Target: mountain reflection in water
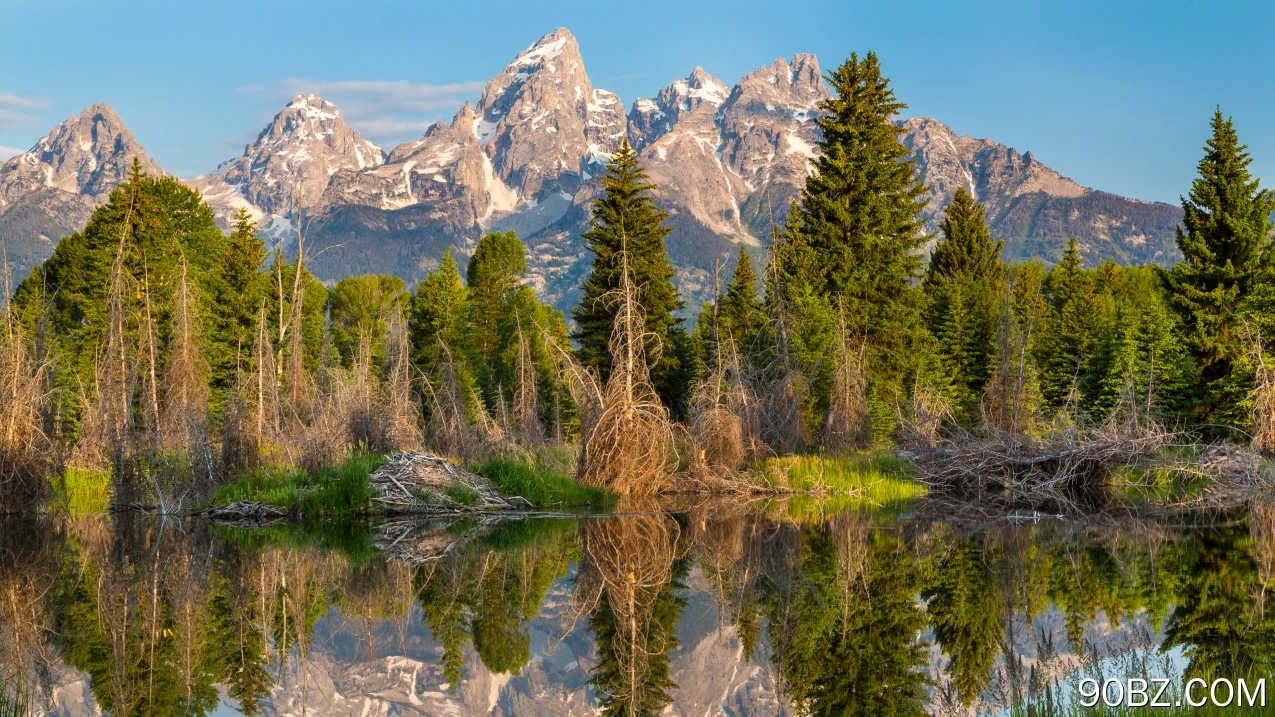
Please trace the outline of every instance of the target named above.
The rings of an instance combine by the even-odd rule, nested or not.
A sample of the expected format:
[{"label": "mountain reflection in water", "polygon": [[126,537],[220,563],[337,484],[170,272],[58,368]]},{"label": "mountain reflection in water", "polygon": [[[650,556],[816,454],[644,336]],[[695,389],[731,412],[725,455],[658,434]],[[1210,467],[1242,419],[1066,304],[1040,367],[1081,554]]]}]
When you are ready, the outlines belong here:
[{"label": "mountain reflection in water", "polygon": [[1275,509],[1266,504],[1230,514],[965,525],[886,513],[850,513],[798,521],[728,503],[671,512],[651,511],[595,517],[361,525],[275,525],[253,530],[120,514],[13,518],[0,520],[0,668],[10,693],[26,684],[37,713],[138,715],[275,714],[352,715],[695,715],[898,715],[991,713],[1029,700],[1046,706],[1070,699],[1078,673],[1119,664],[1130,674],[1270,675],[1275,621],[1265,608],[1275,569]]}]

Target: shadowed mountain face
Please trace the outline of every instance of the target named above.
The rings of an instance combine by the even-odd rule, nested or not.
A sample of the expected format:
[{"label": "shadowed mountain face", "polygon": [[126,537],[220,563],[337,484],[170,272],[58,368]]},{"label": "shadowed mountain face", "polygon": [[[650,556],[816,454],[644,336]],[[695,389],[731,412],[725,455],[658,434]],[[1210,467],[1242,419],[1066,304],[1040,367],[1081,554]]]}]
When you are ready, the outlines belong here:
[{"label": "shadowed mountain face", "polygon": [[[266,234],[293,241],[298,199],[322,252],[311,267],[325,282],[364,272],[396,274],[412,285],[435,267],[446,248],[467,255],[486,231],[515,229],[528,247],[528,282],[548,301],[564,309],[573,305],[591,260],[581,238],[607,157],[627,137],[638,151],[674,228],[667,241],[680,289],[692,311],[711,295],[713,271],[730,271],[739,243],[760,255],[775,222],[782,222],[808,177],[821,137],[815,119],[830,93],[814,55],[780,58],[730,85],[698,68],[627,109],[616,94],[592,86],[576,39],[563,27],[532,44],[489,81],[476,105],[465,102],[450,123],[435,123],[420,139],[397,146],[387,154],[346,125],[336,105],[313,95],[298,95],[239,156],[189,183],[202,191],[224,226],[240,207],[248,210]],[[1178,259],[1173,230],[1182,212],[1172,205],[1136,201],[1082,187],[1027,154],[989,140],[961,136],[935,119],[915,118],[900,122],[922,179],[929,185],[928,230],[933,233],[957,186],[965,186],[986,207],[993,235],[1006,241],[1006,259],[1056,261],[1069,236],[1076,237],[1087,262],[1170,263]],[[91,211],[123,177],[122,167],[145,152],[107,105],[95,105],[45,136],[35,148],[0,167],[0,233],[20,274],[49,254],[59,237],[83,227]]]}]

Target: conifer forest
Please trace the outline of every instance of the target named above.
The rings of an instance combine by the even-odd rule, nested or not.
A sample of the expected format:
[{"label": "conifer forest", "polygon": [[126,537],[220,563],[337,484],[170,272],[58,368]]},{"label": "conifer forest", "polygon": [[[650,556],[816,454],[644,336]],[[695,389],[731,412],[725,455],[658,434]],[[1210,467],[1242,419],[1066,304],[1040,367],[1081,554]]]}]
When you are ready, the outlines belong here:
[{"label": "conifer forest", "polygon": [[1250,172],[1250,154],[1223,108],[1214,110],[1175,238],[1182,259],[1170,267],[1087,261],[1075,240],[1050,261],[1009,262],[977,198],[962,186],[931,232],[922,216],[927,192],[896,119],[905,108],[874,53],[851,56],[825,76],[832,93],[815,119],[822,137],[801,195],[777,217],[763,246],[744,244],[712,273],[712,300],[693,306],[679,293],[665,241],[675,227],[628,139],[611,155],[582,237],[592,260],[574,309],[559,311],[527,284],[528,248],[515,230],[489,232],[469,248],[456,243],[415,287],[392,275],[360,274],[324,284],[311,273],[326,215],[297,204],[288,241],[271,241],[245,209],[223,230],[199,191],[135,162],[125,182],[16,286],[5,262],[0,353],[0,714],[57,713],[74,687],[107,714],[212,714],[221,704],[245,714],[354,714],[377,698],[394,714],[692,714],[878,715],[1079,714],[1076,686],[1088,675],[1255,678],[1275,674],[1275,621],[1263,611],[1275,566],[1275,193]]}]

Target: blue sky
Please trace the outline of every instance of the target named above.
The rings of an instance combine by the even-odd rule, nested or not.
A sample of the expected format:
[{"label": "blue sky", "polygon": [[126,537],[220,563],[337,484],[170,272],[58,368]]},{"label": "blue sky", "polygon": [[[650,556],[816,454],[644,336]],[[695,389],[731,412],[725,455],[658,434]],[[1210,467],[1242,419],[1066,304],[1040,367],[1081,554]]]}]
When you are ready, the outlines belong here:
[{"label": "blue sky", "polygon": [[827,69],[855,51],[876,50],[908,114],[936,117],[963,134],[990,138],[1028,152],[1081,184],[1139,199],[1173,201],[1188,189],[1215,104],[1234,116],[1241,138],[1252,150],[1255,171],[1275,185],[1275,3],[1226,1],[912,2],[673,2],[340,2],[96,2],[0,0],[0,146],[23,151],[55,124],[97,100],[111,104],[164,169],[192,177],[238,155],[295,91],[315,91],[339,104],[351,125],[387,148],[418,136],[434,120],[449,119],[464,99],[478,97],[483,83],[541,35],[565,25],[577,36],[593,85],[617,92],[627,105],[701,66],[728,84],[780,56],[811,51]]}]

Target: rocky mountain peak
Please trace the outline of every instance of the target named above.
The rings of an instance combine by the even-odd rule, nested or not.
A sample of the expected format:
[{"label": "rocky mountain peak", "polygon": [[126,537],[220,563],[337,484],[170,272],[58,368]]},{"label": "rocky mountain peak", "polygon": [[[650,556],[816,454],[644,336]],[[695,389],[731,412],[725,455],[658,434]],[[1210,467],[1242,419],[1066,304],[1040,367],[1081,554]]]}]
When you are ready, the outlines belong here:
[{"label": "rocky mountain peak", "polygon": [[285,220],[293,211],[299,185],[302,204],[310,208],[318,203],[334,174],[343,169],[362,170],[380,166],[386,159],[384,151],[347,126],[338,106],[313,94],[299,94],[261,131],[255,141],[246,145],[242,156],[222,164],[213,174],[196,178],[189,183],[201,190],[221,219],[226,220],[241,207],[248,208],[258,220],[286,224]]},{"label": "rocky mountain peak", "polygon": [[593,152],[605,152],[618,145],[626,127],[622,107],[614,94],[595,91],[587,75],[576,39],[563,27],[543,37],[522,52],[487,84],[474,111],[473,132],[476,141],[484,147],[498,177],[524,197],[540,199],[551,193],[574,194],[584,172],[583,163],[592,156],[591,145],[597,145]]},{"label": "rocky mountain peak", "polygon": [[653,143],[674,127],[688,114],[706,105],[714,112],[730,98],[731,90],[721,81],[713,77],[698,65],[686,78],[677,80],[661,89],[653,100],[640,98],[634,102],[628,117],[630,142],[639,150]]},{"label": "rocky mountain peak", "polygon": [[125,180],[134,158],[139,158],[148,174],[163,174],[113,109],[105,103],[95,103],[78,114],[67,119],[38,140],[30,150],[11,159],[0,167],[0,207],[40,187],[53,188],[70,194],[91,197],[95,203],[104,201],[111,190]]}]

